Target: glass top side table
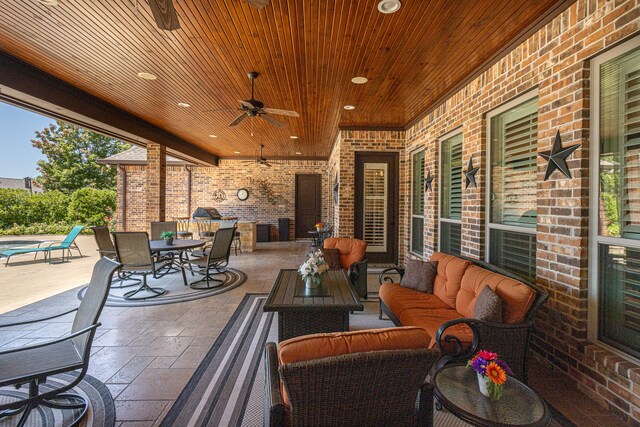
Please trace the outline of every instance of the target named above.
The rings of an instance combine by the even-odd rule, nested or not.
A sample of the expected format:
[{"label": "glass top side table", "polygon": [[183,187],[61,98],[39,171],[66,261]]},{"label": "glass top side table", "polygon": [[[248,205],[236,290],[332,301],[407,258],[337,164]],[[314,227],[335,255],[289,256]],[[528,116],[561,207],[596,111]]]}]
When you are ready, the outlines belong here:
[{"label": "glass top side table", "polygon": [[551,416],[548,408],[544,401],[529,387],[517,379],[509,377],[505,385],[503,396],[499,401],[492,401],[480,393],[478,385],[477,374],[469,367],[458,365],[450,365],[444,367],[436,372],[433,379],[435,398],[446,408],[462,420],[480,426],[523,426],[536,427],[548,426],[551,421]]}]

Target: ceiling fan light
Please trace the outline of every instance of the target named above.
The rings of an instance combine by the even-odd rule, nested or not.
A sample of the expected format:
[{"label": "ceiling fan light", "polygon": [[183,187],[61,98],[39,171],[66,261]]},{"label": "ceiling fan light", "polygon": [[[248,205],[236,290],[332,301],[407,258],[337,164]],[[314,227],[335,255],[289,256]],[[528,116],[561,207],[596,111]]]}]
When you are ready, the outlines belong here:
[{"label": "ceiling fan light", "polygon": [[378,5],[378,9],[381,13],[385,14],[389,14],[397,12],[400,8],[402,3],[398,0],[381,0]]},{"label": "ceiling fan light", "polygon": [[183,102],[179,102],[178,105],[179,107],[186,108],[190,107],[191,105],[187,103]]},{"label": "ceiling fan light", "polygon": [[346,110],[354,110],[356,107],[352,105],[345,105],[343,108]]},{"label": "ceiling fan light", "polygon": [[358,76],[351,79],[352,83],[357,84],[364,84],[368,82],[368,79],[365,77]]},{"label": "ceiling fan light", "polygon": [[154,74],[147,72],[139,72],[137,75],[139,78],[147,80],[156,80],[157,78]]}]

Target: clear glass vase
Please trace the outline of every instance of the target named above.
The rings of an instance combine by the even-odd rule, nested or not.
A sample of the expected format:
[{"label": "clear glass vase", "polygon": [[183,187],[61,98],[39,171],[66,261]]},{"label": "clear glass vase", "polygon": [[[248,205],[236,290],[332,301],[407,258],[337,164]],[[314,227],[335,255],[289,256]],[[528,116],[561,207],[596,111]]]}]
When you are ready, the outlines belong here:
[{"label": "clear glass vase", "polygon": [[323,276],[321,275],[310,275],[305,278],[305,287],[308,289],[314,289],[318,287],[322,284]]}]

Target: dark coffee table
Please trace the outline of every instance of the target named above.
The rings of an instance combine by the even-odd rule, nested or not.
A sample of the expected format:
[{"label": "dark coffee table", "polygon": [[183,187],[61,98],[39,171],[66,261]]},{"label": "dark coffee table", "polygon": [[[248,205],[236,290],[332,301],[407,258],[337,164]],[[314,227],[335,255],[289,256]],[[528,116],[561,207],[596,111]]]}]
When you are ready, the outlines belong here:
[{"label": "dark coffee table", "polygon": [[363,311],[364,307],[354,289],[343,270],[330,270],[319,288],[312,290],[307,290],[298,271],[293,269],[282,269],[279,274],[264,306],[264,312],[278,312],[278,340],[281,341],[298,336],[319,333],[349,331],[349,312],[354,311]]},{"label": "dark coffee table", "polygon": [[548,426],[551,421],[551,415],[545,402],[528,386],[515,378],[509,377],[505,385],[503,396],[499,401],[492,401],[480,393],[478,385],[477,374],[469,367],[458,365],[447,365],[436,372],[433,379],[434,394],[438,402],[459,418],[476,426],[518,426],[539,427]]}]

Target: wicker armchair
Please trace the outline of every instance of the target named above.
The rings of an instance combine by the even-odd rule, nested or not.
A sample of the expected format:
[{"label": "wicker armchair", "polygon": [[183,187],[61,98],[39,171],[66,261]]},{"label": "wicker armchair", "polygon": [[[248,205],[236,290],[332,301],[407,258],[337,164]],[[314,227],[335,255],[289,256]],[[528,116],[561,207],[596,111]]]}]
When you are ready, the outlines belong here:
[{"label": "wicker armchair", "polygon": [[[458,256],[469,261],[475,265],[519,281],[532,288],[535,292],[536,296],[523,321],[518,323],[509,324],[488,322],[472,318],[460,318],[447,321],[440,326],[436,335],[436,345],[443,357],[438,362],[434,369],[449,363],[456,363],[465,362],[480,349],[487,349],[498,353],[510,366],[516,378],[526,383],[528,368],[528,352],[534,325],[533,321],[538,310],[550,296],[537,286],[505,270],[482,261]],[[383,270],[379,275],[379,283],[395,281],[390,275],[402,277],[405,269],[395,267]],[[452,331],[462,325],[468,327],[472,332],[473,337],[471,343],[464,344]],[[380,300],[380,319],[384,312],[398,327],[403,324],[386,305]]]},{"label": "wicker armchair", "polygon": [[[405,350],[384,350],[347,354],[300,362],[279,365],[276,344],[267,342],[265,353],[266,372],[265,385],[265,426],[333,426],[433,426],[433,387],[424,379],[438,357],[438,352],[429,349]],[[284,385],[288,398],[288,406],[283,398],[281,381]]]}]

